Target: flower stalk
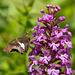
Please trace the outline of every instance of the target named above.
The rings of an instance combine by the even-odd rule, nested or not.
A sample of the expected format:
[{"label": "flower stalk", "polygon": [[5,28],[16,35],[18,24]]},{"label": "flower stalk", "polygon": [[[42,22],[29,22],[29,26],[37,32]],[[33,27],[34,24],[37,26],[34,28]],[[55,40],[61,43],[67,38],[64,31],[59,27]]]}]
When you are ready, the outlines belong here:
[{"label": "flower stalk", "polygon": [[[45,13],[43,8],[41,11],[41,12],[43,15],[41,19],[39,16],[37,24],[39,25],[37,26],[35,26],[32,30],[32,31],[35,30],[35,32],[31,35],[35,38],[29,43],[34,44],[34,47],[31,47],[32,51],[29,54],[30,58],[29,56],[29,61],[31,61],[31,65],[30,63],[28,73],[29,71],[31,75],[72,75],[73,71],[74,72],[71,68],[71,61],[72,55],[69,53],[72,47],[72,43],[70,39],[71,35],[72,37],[71,32],[68,31],[69,26],[67,23],[64,29],[61,29],[59,25],[57,24],[60,23],[60,22],[65,20],[65,16],[59,17],[59,18],[56,22],[56,16],[57,12],[59,12],[61,8],[57,5],[56,7],[52,5],[47,4],[49,5],[45,6],[47,7],[48,13],[48,14]],[[41,22],[43,25],[42,27],[40,24]]]}]

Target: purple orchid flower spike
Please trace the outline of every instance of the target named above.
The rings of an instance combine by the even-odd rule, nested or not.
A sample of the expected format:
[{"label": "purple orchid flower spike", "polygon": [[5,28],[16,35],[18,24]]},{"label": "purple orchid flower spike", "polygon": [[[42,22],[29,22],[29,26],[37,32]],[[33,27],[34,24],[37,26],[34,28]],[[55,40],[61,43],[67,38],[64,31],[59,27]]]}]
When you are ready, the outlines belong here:
[{"label": "purple orchid flower spike", "polygon": [[[34,47],[29,47],[33,50],[29,53],[30,58],[29,56],[29,61],[32,63],[30,64],[28,70],[29,68],[28,72],[30,72],[30,75],[73,75],[71,74],[75,73],[75,71],[71,69],[71,64],[72,60],[71,62],[72,54],[71,56],[70,51],[72,47],[72,43],[70,39],[71,35],[72,36],[71,32],[68,31],[69,26],[67,23],[64,29],[61,29],[59,25],[57,24],[60,23],[60,22],[65,20],[65,16],[59,17],[57,21],[56,17],[56,13],[60,11],[61,8],[57,5],[56,6],[50,5],[49,4],[45,7],[47,7],[48,13],[47,15],[44,10],[43,8],[41,11],[41,12],[43,15],[41,19],[39,16],[38,21],[38,26],[35,26],[32,30],[32,31],[36,31],[31,35],[35,38],[29,43],[34,44]],[[43,25],[40,24],[43,23]]]}]

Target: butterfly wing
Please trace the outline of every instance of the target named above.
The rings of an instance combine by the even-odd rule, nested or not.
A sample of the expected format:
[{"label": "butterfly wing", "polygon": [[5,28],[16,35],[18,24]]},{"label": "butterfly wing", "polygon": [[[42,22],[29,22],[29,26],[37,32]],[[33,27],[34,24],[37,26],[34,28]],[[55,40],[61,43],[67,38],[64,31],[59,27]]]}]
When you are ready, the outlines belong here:
[{"label": "butterfly wing", "polygon": [[23,53],[28,51],[30,39],[27,34],[24,34],[23,36],[13,40],[10,42],[9,43],[3,50],[3,51],[9,53],[7,52],[11,52],[16,51],[21,53],[22,55]]},{"label": "butterfly wing", "polygon": [[[19,42],[19,44],[23,47],[24,47],[24,52],[27,52],[29,48],[29,46],[30,38],[26,35],[21,36],[23,37],[18,38]],[[24,46],[23,45],[24,43]]]},{"label": "butterfly wing", "polygon": [[3,51],[9,53],[7,52],[11,52],[16,51],[21,53],[22,55],[24,52],[24,50],[22,46],[21,48],[21,44],[20,44],[18,39],[15,39],[10,42],[9,43],[3,50]]}]

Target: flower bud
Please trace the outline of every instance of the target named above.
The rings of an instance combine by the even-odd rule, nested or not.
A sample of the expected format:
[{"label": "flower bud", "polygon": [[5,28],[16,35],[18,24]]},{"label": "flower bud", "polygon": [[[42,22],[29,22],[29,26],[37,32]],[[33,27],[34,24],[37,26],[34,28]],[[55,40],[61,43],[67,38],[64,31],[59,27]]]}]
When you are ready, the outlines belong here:
[{"label": "flower bud", "polygon": [[43,20],[39,17],[38,20],[40,22]]},{"label": "flower bud", "polygon": [[57,13],[58,11],[58,9],[54,9],[54,13]]},{"label": "flower bud", "polygon": [[44,9],[41,9],[41,13],[44,13]]},{"label": "flower bud", "polygon": [[61,9],[57,4],[56,7],[58,10],[59,11]]}]

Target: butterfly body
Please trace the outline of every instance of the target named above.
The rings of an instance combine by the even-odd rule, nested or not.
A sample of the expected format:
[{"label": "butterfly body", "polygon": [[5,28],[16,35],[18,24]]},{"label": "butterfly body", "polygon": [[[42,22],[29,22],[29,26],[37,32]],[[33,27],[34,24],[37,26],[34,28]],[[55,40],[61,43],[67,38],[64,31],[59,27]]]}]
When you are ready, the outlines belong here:
[{"label": "butterfly body", "polygon": [[20,54],[25,54],[23,53],[28,51],[30,39],[27,34],[24,34],[23,36],[15,39],[8,43],[8,44],[3,50],[3,51],[9,53],[7,52],[11,52],[16,51],[22,53]]}]

